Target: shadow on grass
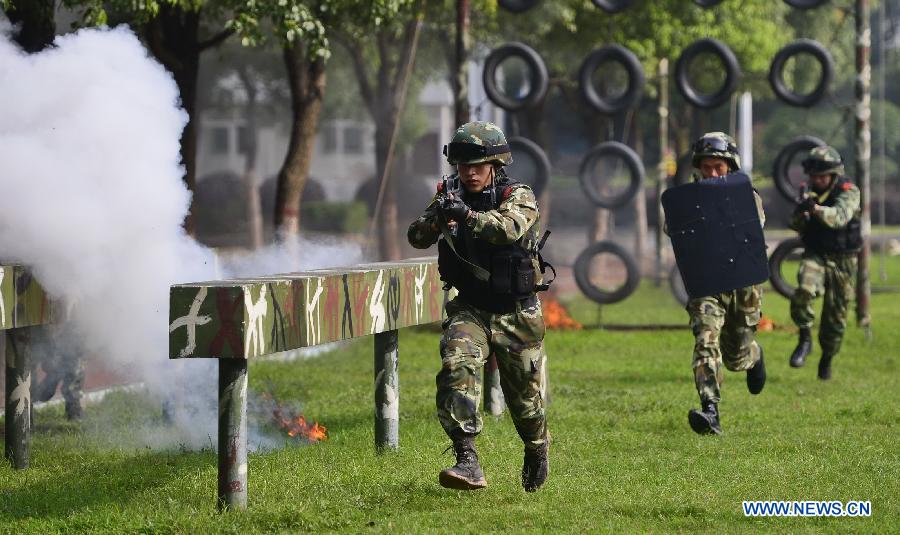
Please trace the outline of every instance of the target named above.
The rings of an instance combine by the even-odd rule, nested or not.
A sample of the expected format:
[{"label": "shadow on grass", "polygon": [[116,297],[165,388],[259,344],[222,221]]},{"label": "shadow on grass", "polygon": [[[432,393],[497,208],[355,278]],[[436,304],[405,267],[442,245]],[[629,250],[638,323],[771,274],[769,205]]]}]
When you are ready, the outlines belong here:
[{"label": "shadow on grass", "polygon": [[[189,472],[196,472],[199,466],[208,467],[210,462],[209,453],[188,453],[167,452],[163,453],[148,453],[108,460],[104,459],[75,465],[53,472],[45,471],[40,473],[39,480],[33,477],[34,472],[16,474],[24,476],[24,484],[20,487],[0,491],[0,516],[17,520],[33,518],[54,518],[61,519],[85,510],[117,503],[118,507],[138,499],[143,494],[163,486],[174,480],[184,480]],[[73,457],[70,462],[77,463],[79,459]]]}]

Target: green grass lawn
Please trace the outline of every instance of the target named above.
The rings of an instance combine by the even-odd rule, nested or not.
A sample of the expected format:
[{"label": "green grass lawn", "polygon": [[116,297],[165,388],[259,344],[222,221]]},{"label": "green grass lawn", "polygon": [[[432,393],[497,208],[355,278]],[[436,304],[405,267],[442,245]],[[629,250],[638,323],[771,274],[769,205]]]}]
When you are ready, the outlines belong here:
[{"label": "green grass lawn", "polygon": [[[850,327],[843,351],[834,362],[834,379],[827,384],[815,379],[816,355],[804,369],[790,369],[786,363],[796,337],[788,328],[758,334],[766,352],[769,380],[761,396],[749,396],[742,374],[727,372],[720,409],[725,436],[701,438],[689,430],[685,413],[697,404],[690,366],[692,341],[689,330],[551,332],[547,338],[551,383],[549,423],[553,437],[550,480],[535,494],[525,494],[520,487],[521,445],[508,418],[488,418],[478,444],[489,488],[469,493],[439,488],[436,473],[453,462],[434,412],[434,376],[439,366],[437,332],[426,329],[401,331],[401,422],[399,451],[376,456],[373,446],[372,341],[370,337],[314,359],[289,363],[253,362],[250,367],[251,388],[272,391],[279,399],[302,403],[306,415],[328,426],[330,440],[311,446],[288,448],[250,455],[248,511],[216,513],[216,451],[146,448],[147,437],[170,433],[159,419],[159,404],[134,394],[112,396],[87,408],[81,426],[66,424],[59,409],[40,412],[32,446],[32,468],[21,472],[0,466],[0,533],[46,533],[80,531],[161,533],[342,531],[399,533],[508,531],[521,532],[747,532],[762,529],[789,532],[897,532],[900,521],[900,390],[897,386],[900,314],[896,293],[873,296],[874,339],[867,343],[859,329]],[[871,518],[745,518],[740,503],[745,500],[871,500]],[[686,314],[663,290],[646,283],[632,300],[604,308],[604,320],[686,323]],[[788,323],[787,301],[770,291],[764,297],[764,312],[782,327]],[[582,302],[580,314],[596,313]]]}]

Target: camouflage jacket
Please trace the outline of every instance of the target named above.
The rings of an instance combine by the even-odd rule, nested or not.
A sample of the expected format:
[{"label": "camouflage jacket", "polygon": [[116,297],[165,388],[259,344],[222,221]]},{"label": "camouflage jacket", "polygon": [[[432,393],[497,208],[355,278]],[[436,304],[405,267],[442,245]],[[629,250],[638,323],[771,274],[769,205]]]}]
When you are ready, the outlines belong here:
[{"label": "camouflage jacket", "polygon": [[[523,239],[522,244],[527,250],[535,246],[540,236],[539,212],[536,199],[530,187],[523,184],[518,184],[511,187],[509,194],[501,203],[497,209],[484,212],[472,211],[465,224],[473,235],[490,243],[499,245],[510,244]],[[415,248],[425,249],[436,243],[441,236],[438,224],[437,201],[434,197],[422,215],[409,226],[407,235],[409,243]]]},{"label": "camouflage jacket", "polygon": [[[837,180],[834,185],[826,192],[818,196],[817,201],[819,205],[817,209],[811,216],[817,218],[827,227],[833,229],[839,229],[845,227],[854,216],[858,217],[861,213],[860,194],[858,187],[849,182],[845,182],[840,192],[833,191],[837,185]],[[794,212],[790,227],[802,234],[808,226],[808,221],[802,212]],[[821,206],[831,195],[838,195],[832,206]]]}]

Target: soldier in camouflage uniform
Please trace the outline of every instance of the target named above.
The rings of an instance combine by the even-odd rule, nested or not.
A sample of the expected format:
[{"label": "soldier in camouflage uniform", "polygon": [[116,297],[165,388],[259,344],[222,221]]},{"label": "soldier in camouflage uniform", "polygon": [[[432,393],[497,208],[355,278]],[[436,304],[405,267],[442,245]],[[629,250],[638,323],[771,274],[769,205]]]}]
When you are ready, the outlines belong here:
[{"label": "soldier in camouflage uniform", "polygon": [[469,122],[458,128],[444,151],[449,163],[456,166],[462,187],[460,192],[444,191],[442,185],[422,216],[409,225],[408,240],[416,248],[426,249],[439,240],[439,265],[442,281],[456,288],[460,294],[446,305],[440,349],[442,366],[436,378],[438,419],[453,443],[457,464],[441,472],[438,479],[443,487],[469,490],[487,486],[475,449],[475,437],[483,430],[480,410],[482,369],[491,352],[495,353],[500,373],[500,384],[517,432],[524,443],[523,488],[531,493],[547,479],[549,438],[545,414],[546,381],[543,342],[545,331],[541,305],[534,291],[543,289],[537,252],[540,228],[538,207],[532,188],[508,178],[502,168],[512,162],[510,149],[501,128],[487,122]]},{"label": "soldier in camouflage uniform", "polygon": [[[720,400],[720,387],[723,380],[723,366],[732,371],[746,371],[746,383],[751,394],[758,394],[763,388],[766,378],[762,348],[755,339],[755,332],[761,316],[761,287],[756,285],[706,297],[691,299],[686,306],[695,340],[693,363],[695,383],[701,402],[701,410],[693,409],[689,411],[689,425],[698,434],[722,434],[717,405]],[[723,132],[706,133],[694,143],[692,163],[697,172],[694,178],[700,180],[722,176],[740,169],[740,159],[734,140]],[[764,225],[765,217],[759,195],[754,191],[760,222]]]},{"label": "soldier in camouflage uniform", "polygon": [[[45,327],[35,336],[43,336],[42,340],[36,342],[41,351],[34,352],[35,358],[33,364],[35,368],[39,365],[45,374],[43,380],[34,383],[32,397],[36,401],[46,402],[53,398],[58,386],[65,402],[65,412],[67,419],[76,421],[82,418],[82,391],[85,374],[83,360],[77,348],[67,345],[76,339],[70,333],[66,334],[70,324],[65,323]],[[59,340],[67,340],[61,344]]]},{"label": "soldier in camouflage uniform", "polygon": [[800,331],[798,344],[790,358],[791,367],[802,367],[812,348],[811,332],[815,317],[813,306],[816,297],[825,294],[819,336],[822,353],[818,369],[818,378],[825,380],[830,379],[832,359],[840,349],[847,320],[847,313],[853,290],[852,279],[856,269],[858,252],[862,244],[860,228],[860,193],[857,187],[843,177],[844,167],[840,154],[832,147],[814,147],[802,164],[809,177],[809,186],[804,186],[801,201],[794,213],[791,227],[799,232],[805,247],[798,275],[798,287],[791,300],[791,316]]}]

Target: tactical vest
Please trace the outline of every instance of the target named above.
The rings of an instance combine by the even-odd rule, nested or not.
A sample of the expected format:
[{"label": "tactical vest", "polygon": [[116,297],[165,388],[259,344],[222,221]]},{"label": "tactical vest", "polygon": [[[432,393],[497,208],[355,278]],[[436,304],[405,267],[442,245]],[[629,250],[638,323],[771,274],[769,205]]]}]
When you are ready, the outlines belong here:
[{"label": "tactical vest", "polygon": [[[845,227],[837,229],[830,228],[816,217],[811,217],[802,236],[802,240],[806,248],[818,254],[845,254],[858,252],[862,246],[861,225],[858,217],[854,216]],[[819,204],[830,208],[835,205],[838,198],[845,193],[845,186],[851,183],[842,178],[837,180],[825,201]]]},{"label": "tactical vest", "polygon": [[[546,285],[538,285],[534,260],[539,259],[539,244],[526,242],[526,236],[511,244],[498,245],[490,243],[474,235],[466,224],[457,224],[456,237],[452,238],[456,253],[450,248],[445,237],[440,239],[438,245],[438,266],[441,279],[446,283],[445,288],[455,287],[463,300],[480,309],[494,313],[509,313],[515,311],[517,303],[532,300],[536,291],[546,289]],[[497,209],[519,183],[502,175],[494,179],[495,185],[475,195],[465,191],[463,198],[473,211],[484,212]],[[462,261],[460,257],[490,272],[489,280],[483,281],[476,277],[469,266]],[[542,270],[544,263],[540,259],[538,265]]]}]

